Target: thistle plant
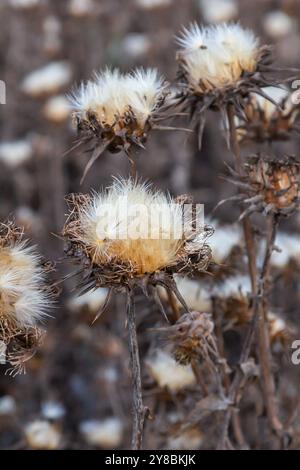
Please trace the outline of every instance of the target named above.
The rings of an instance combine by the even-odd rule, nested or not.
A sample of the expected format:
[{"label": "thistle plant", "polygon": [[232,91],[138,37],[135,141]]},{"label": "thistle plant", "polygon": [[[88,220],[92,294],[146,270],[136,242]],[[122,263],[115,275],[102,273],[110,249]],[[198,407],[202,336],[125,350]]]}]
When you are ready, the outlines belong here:
[{"label": "thistle plant", "polygon": [[177,201],[145,184],[132,179],[117,180],[103,193],[91,195],[71,195],[68,200],[70,212],[62,234],[67,242],[66,255],[81,265],[81,280],[78,286],[82,293],[101,287],[109,288],[108,295],[103,307],[96,316],[95,321],[105,309],[113,291],[125,293],[127,300],[127,316],[131,362],[134,390],[134,421],[132,441],[133,449],[141,448],[144,421],[146,411],[143,405],[139,356],[134,305],[135,294],[138,289],[148,297],[152,297],[166,319],[168,318],[160,298],[158,287],[164,288],[169,295],[174,295],[188,313],[189,310],[174,281],[174,274],[195,274],[206,270],[211,258],[209,246],[204,242],[211,232],[211,228],[200,225],[193,210],[184,211],[184,198]]},{"label": "thistle plant", "polygon": [[[270,282],[271,259],[280,218],[293,214],[299,203],[299,163],[292,157],[280,157],[258,153],[244,161],[240,145],[247,141],[259,143],[287,140],[297,128],[298,107],[292,103],[284,87],[285,79],[274,74],[278,71],[272,64],[271,47],[262,45],[252,31],[235,24],[201,27],[194,23],[177,38],[181,48],[177,53],[178,71],[177,94],[172,94],[156,70],[139,69],[128,74],[107,69],[80,87],[71,98],[79,137],[77,144],[90,143],[93,151],[82,178],[105,149],[112,153],[124,151],[131,163],[131,177],[117,180],[106,190],[89,194],[71,194],[68,198],[69,212],[63,231],[67,257],[79,266],[77,287],[80,294],[85,294],[100,288],[108,288],[106,300],[95,317],[95,322],[106,308],[113,292],[126,295],[126,308],[133,387],[133,419],[132,448],[141,449],[143,432],[147,410],[143,403],[141,372],[135,312],[136,295],[142,293],[154,302],[170,326],[152,329],[166,333],[173,356],[179,364],[191,365],[197,386],[206,400],[209,388],[203,379],[203,364],[213,373],[214,381],[209,385],[218,395],[218,406],[214,401],[210,406],[224,412],[217,448],[230,448],[229,427],[231,423],[238,442],[241,435],[237,410],[245,382],[243,372],[248,363],[256,336],[261,370],[260,376],[270,427],[282,441],[285,429],[279,418],[275,394],[275,384],[271,367],[271,337],[281,337],[278,318],[272,317],[268,297]],[[213,289],[211,295],[203,295],[201,303],[212,311],[193,311],[178,288],[179,277],[201,278],[211,263],[211,251],[206,241],[212,230],[199,222],[197,212],[188,195],[172,198],[137,179],[133,150],[144,146],[151,130],[165,128],[159,122],[177,113],[178,106],[189,112],[201,143],[207,110],[220,112],[226,125],[227,136],[235,161],[234,168],[228,167],[229,181],[237,186],[239,193],[230,198],[241,205],[241,218],[248,263],[246,281],[251,287],[251,295],[226,295],[218,288]],[[227,364],[223,339],[224,322],[230,330],[231,325],[248,327],[238,364],[231,377]],[[261,264],[258,263],[257,232],[251,217],[254,212],[267,217],[266,242]],[[229,271],[220,267],[217,282],[222,281]],[[241,233],[236,229],[233,239],[240,245]],[[229,242],[226,260],[230,262],[232,246]],[[172,319],[166,304],[172,309]],[[224,321],[218,317],[221,309]]]}]

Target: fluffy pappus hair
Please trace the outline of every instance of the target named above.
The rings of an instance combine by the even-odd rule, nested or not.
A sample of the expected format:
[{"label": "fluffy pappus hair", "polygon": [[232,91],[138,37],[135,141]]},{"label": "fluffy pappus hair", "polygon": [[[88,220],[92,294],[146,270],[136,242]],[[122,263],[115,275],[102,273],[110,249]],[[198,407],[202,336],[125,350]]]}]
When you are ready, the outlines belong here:
[{"label": "fluffy pappus hair", "polygon": [[[71,212],[64,228],[63,235],[68,243],[67,254],[72,257],[80,258],[83,265],[89,267],[88,281],[84,281],[88,289],[98,287],[124,287],[128,289],[146,279],[148,284],[160,284],[167,288],[172,286],[182,300],[173,278],[174,273],[196,272],[205,270],[210,260],[210,250],[205,241],[210,232],[208,227],[193,224],[194,220],[184,220],[184,204],[178,202],[167,194],[154,190],[151,186],[132,179],[127,180],[117,180],[104,192],[90,196],[71,195],[69,201]],[[193,217],[190,213],[187,217]]]},{"label": "fluffy pappus hair", "polygon": [[70,97],[71,106],[74,111],[77,127],[82,137],[79,143],[94,141],[95,150],[85,173],[106,148],[111,152],[117,152],[124,150],[127,154],[132,145],[144,147],[149,131],[153,128],[163,128],[156,123],[162,119],[166,108],[167,84],[156,69],[146,69],[140,68],[129,73],[123,74],[117,69],[106,69],[95,75],[94,79],[82,84]]},{"label": "fluffy pappus hair", "polygon": [[182,49],[178,53],[178,59],[184,72],[189,85],[194,92],[202,94],[206,91],[224,87],[234,85],[242,78],[243,74],[252,73],[256,70],[260,59],[260,49],[259,42],[252,31],[247,29],[242,28],[239,24],[221,24],[213,26],[205,26],[201,27],[196,23],[192,23],[188,29],[184,28],[182,35],[177,40]]},{"label": "fluffy pappus hair", "polygon": [[41,258],[34,248],[28,245],[27,241],[23,239],[23,232],[11,223],[0,224],[0,340],[5,344],[7,360],[14,366],[14,371],[23,371],[23,363],[31,357],[36,347],[40,344],[44,332],[39,328],[46,316],[51,302],[51,289],[46,282],[46,272],[49,267],[43,264]]}]

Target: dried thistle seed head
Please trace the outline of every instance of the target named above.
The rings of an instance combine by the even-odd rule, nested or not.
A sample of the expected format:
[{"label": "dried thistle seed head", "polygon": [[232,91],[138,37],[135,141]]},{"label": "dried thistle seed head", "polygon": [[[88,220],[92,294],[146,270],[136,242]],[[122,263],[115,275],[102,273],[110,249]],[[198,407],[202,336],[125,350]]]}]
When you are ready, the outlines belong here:
[{"label": "dried thistle seed head", "polygon": [[156,69],[136,69],[131,73],[123,74],[117,69],[111,70],[107,69],[96,75],[94,79],[82,84],[78,90],[74,92],[70,99],[78,129],[82,136],[83,142],[93,141],[95,145],[95,152],[99,152],[99,156],[107,148],[110,152],[128,151],[131,146],[137,145],[143,147],[151,128],[155,126],[155,120],[162,111],[168,94],[167,89],[167,84]]},{"label": "dried thistle seed head", "polygon": [[291,96],[286,88],[272,87],[267,87],[260,90],[265,96],[260,95],[252,92],[247,98],[244,109],[245,117],[237,120],[238,136],[241,141],[252,140],[259,142],[278,140],[285,140],[289,139],[291,133],[295,128],[295,121],[299,113],[299,106],[294,104]]},{"label": "dried thistle seed head", "polygon": [[182,104],[183,109],[189,110],[194,123],[199,129],[199,142],[200,144],[205,120],[205,111],[209,109],[221,111],[224,116],[228,105],[233,105],[237,115],[243,116],[244,100],[252,91],[261,94],[261,88],[265,86],[278,83],[278,79],[267,75],[272,71],[270,64],[270,48],[266,46],[261,46],[253,32],[240,26],[239,24],[227,23],[211,26],[200,26],[194,22],[189,28],[185,28],[178,40],[181,47],[177,54],[179,69],[178,76],[182,92],[178,94],[178,102]]},{"label": "dried thistle seed head", "polygon": [[270,339],[273,346],[277,345],[286,346],[290,343],[293,337],[295,337],[295,332],[290,325],[288,325],[286,321],[279,315],[272,312],[268,312],[267,317],[268,324],[269,328]]},{"label": "dried thistle seed head", "polygon": [[12,364],[17,365],[18,361],[23,363],[28,353],[29,357],[40,343],[42,332],[37,326],[45,319],[51,300],[50,288],[46,286],[45,268],[42,264],[41,258],[32,247],[28,246],[27,242],[22,239],[22,231],[9,223],[0,225],[0,338],[7,348],[7,359]]},{"label": "dried thistle seed head", "polygon": [[[292,157],[275,158],[263,156],[255,156],[249,158],[245,166],[250,192],[257,199],[257,209],[284,215],[288,215],[296,209],[299,203],[300,175],[300,166],[296,159]],[[254,201],[250,198],[250,202]]]},{"label": "dried thistle seed head", "polygon": [[183,314],[175,324],[169,327],[161,329],[162,332],[166,334],[169,340],[172,344],[174,356],[177,362],[183,365],[189,364],[195,360],[214,361],[217,357],[218,354],[213,329],[214,331],[214,324],[210,314],[197,312]]},{"label": "dried thistle seed head", "polygon": [[227,278],[224,282],[214,287],[212,295],[216,298],[217,308],[219,308],[226,323],[226,330],[233,326],[241,326],[248,323],[252,317],[252,312],[249,295],[251,291],[251,286],[249,277],[240,275]]},{"label": "dried thistle seed head", "polygon": [[160,388],[166,388],[170,391],[175,393],[192,386],[195,385],[196,381],[195,376],[190,365],[186,366],[177,363],[174,359],[171,354],[164,350],[157,350],[154,356],[150,358],[146,361],[150,374],[157,383]]},{"label": "dried thistle seed head", "polygon": [[115,180],[114,184],[105,192],[82,198],[75,197],[71,202],[72,213],[64,229],[64,235],[71,243],[76,244],[86,254],[92,265],[104,267],[109,271],[121,269],[130,277],[152,273],[169,268],[176,270],[177,265],[185,266],[195,264],[200,260],[202,251],[207,249],[204,244],[206,234],[203,225],[194,227],[191,219],[185,220],[184,207],[176,203],[170,196],[158,191],[153,190],[150,186],[133,180]]},{"label": "dried thistle seed head", "polygon": [[261,58],[261,52],[258,40],[250,30],[242,28],[239,24],[222,24],[214,26],[205,26],[201,27],[194,23],[188,29],[184,29],[182,34],[178,41],[182,48],[178,54],[178,61],[189,88],[193,93],[201,95],[206,92],[230,86],[237,86],[240,80],[247,74],[252,74],[257,70],[259,62]]}]

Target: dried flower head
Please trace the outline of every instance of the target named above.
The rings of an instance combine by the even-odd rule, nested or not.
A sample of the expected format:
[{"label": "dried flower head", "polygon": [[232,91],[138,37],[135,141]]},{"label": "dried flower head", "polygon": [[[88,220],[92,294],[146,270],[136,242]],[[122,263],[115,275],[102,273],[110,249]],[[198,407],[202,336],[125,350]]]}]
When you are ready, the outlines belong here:
[{"label": "dried flower head", "polygon": [[245,118],[238,120],[238,136],[241,141],[255,141],[261,143],[266,141],[283,140],[288,140],[292,132],[296,130],[295,122],[299,113],[299,105],[293,103],[293,95],[290,96],[287,88],[271,87],[267,87],[260,90],[265,96],[252,93],[247,97],[244,110]]},{"label": "dried flower head", "polygon": [[196,360],[207,361],[208,363],[215,362],[218,357],[218,351],[214,334],[214,324],[210,314],[197,312],[192,312],[182,315],[177,322],[172,326],[159,329],[163,332],[167,333],[168,338],[172,343],[174,356],[179,364],[186,365]]},{"label": "dried flower head", "polygon": [[43,331],[38,327],[46,317],[50,299],[50,289],[46,285],[45,276],[46,266],[42,265],[40,257],[32,247],[28,246],[27,242],[22,240],[22,231],[18,229],[9,223],[0,225],[0,340],[5,344],[7,361],[11,363],[14,369],[21,372],[25,361],[32,357],[43,336]]},{"label": "dried flower head", "polygon": [[252,313],[250,296],[251,288],[250,280],[248,276],[236,275],[238,276],[229,277],[222,283],[214,287],[213,294],[217,307],[222,313],[225,324],[225,329],[229,329],[235,326],[241,326],[249,323],[252,317]]},{"label": "dried flower head", "polygon": [[241,178],[238,177],[234,182],[240,188],[242,192],[239,197],[240,201],[247,206],[246,210],[242,213],[241,218],[248,214],[255,212],[273,213],[279,215],[289,215],[295,211],[299,204],[300,174],[300,165],[294,157],[286,156],[281,158],[258,155],[249,157],[245,165],[245,169],[246,175]]},{"label": "dried flower head", "polygon": [[[181,47],[177,54],[177,59],[179,66],[179,78],[181,82],[182,92],[179,99],[190,112],[192,117],[199,128],[199,137],[200,141],[204,123],[204,111],[209,109],[225,111],[228,103],[233,104],[237,114],[243,114],[243,99],[251,92],[261,93],[261,88],[271,83],[265,74],[271,71],[270,64],[270,47],[260,45],[259,41],[251,30],[245,29],[238,24],[230,23],[225,23],[213,26],[200,26],[195,23],[184,29],[178,40]],[[272,84],[277,83],[276,79],[272,78]]]},{"label": "dried flower head", "polygon": [[131,146],[138,146],[143,147],[151,128],[160,127],[155,125],[158,115],[161,119],[167,95],[166,84],[156,69],[145,69],[141,68],[127,74],[123,74],[117,69],[112,70],[107,69],[96,75],[95,79],[81,84],[80,88],[72,95],[71,101],[78,129],[82,137],[81,142],[93,142],[95,149],[85,173],[106,148],[111,152],[118,152],[122,150],[128,153]]},{"label": "dried flower head", "polygon": [[128,292],[138,285],[147,291],[147,286],[161,285],[167,289],[173,289],[181,302],[182,300],[173,278],[174,273],[198,272],[206,269],[210,259],[210,249],[204,242],[210,230],[197,222],[184,205],[178,203],[169,196],[154,190],[148,185],[130,179],[128,180],[116,180],[105,192],[91,196],[73,195],[68,199],[71,211],[63,232],[65,238],[68,243],[67,255],[80,260],[85,274],[83,285],[87,290],[99,287],[120,288]]}]

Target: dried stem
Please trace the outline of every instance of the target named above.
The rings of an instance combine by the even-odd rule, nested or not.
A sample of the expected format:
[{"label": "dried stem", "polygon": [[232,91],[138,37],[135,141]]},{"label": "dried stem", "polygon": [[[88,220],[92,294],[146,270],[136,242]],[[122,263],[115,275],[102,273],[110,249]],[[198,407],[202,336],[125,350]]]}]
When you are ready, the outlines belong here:
[{"label": "dried stem", "polygon": [[[281,430],[282,426],[277,416],[277,411],[275,397],[275,387],[270,365],[271,360],[270,349],[269,336],[266,319],[266,310],[267,304],[265,296],[265,289],[270,267],[270,260],[274,246],[278,221],[277,219],[272,217],[271,227],[268,231],[268,235],[266,251],[261,272],[258,280],[256,264],[256,247],[251,222],[249,217],[245,217],[243,224],[244,234],[248,258],[249,271],[252,287],[252,295],[254,300],[253,315],[252,319],[242,350],[239,363],[240,365],[247,361],[250,353],[255,331],[258,330],[260,360],[262,372],[264,395],[269,420],[272,427],[275,431]],[[243,172],[240,150],[234,119],[234,109],[233,105],[228,105],[227,113],[229,126],[231,148],[236,158],[236,170],[241,176]],[[243,380],[243,373],[239,367],[235,374],[229,390],[229,399],[236,405],[240,398],[239,393]],[[226,448],[226,444],[228,440],[228,429],[232,414],[232,410],[230,407],[225,414],[218,448]]]},{"label": "dried stem", "polygon": [[127,317],[129,337],[130,362],[131,366],[133,387],[133,419],[132,442],[132,449],[136,450],[140,450],[142,447],[143,432],[146,409],[143,404],[142,393],[141,370],[140,366],[138,342],[136,328],[136,323],[134,303],[132,293],[128,293],[127,308]]},{"label": "dried stem", "polygon": [[258,292],[254,315],[258,316],[257,333],[259,348],[259,353],[261,372],[262,385],[267,414],[271,428],[277,433],[281,432],[283,427],[278,417],[278,413],[276,401],[276,392],[274,380],[272,373],[270,344],[269,331],[267,317],[268,308],[267,289],[270,271],[270,263],[271,257],[274,247],[278,225],[278,216],[272,214],[268,218],[268,230],[266,244],[266,249],[262,268],[259,279]]},{"label": "dried stem", "polygon": [[[248,260],[249,273],[251,281],[253,298],[256,298],[257,288],[256,248],[252,226],[250,219],[246,216],[243,220],[243,228]],[[230,141],[230,146],[235,158],[235,164],[236,170],[242,177],[243,171],[240,148],[238,141],[236,128],[234,119],[235,117],[235,112],[233,104],[229,104],[227,108],[227,112]],[[253,314],[253,318],[243,345],[239,362],[240,365],[247,361],[251,350],[251,346],[253,341],[256,328],[257,316]],[[229,400],[236,405],[240,389],[243,379],[243,374],[240,368],[238,368],[235,373],[234,377],[229,390]],[[225,413],[218,448],[221,449],[227,448],[228,436],[228,430],[232,414],[232,409],[230,407]]]},{"label": "dried stem", "polygon": [[[254,238],[253,231],[250,219],[246,216],[243,220],[243,228],[248,258],[249,273],[251,278],[252,290],[253,295],[257,294],[256,293],[256,281],[257,277],[256,260],[256,247]],[[236,170],[241,177],[243,175],[243,171],[240,148],[237,136],[237,133],[234,119],[235,115],[234,106],[231,104],[229,104],[227,110],[228,122],[229,126],[230,142],[230,146],[233,153],[235,157],[235,162]]]}]

